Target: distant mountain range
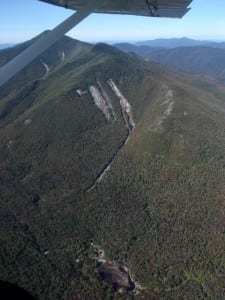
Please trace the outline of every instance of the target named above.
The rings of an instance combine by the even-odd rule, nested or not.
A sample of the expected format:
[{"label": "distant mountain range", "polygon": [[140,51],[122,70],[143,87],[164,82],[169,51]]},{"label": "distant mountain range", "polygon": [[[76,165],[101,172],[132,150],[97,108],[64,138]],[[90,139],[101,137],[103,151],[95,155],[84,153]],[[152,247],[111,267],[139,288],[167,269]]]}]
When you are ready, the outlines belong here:
[{"label": "distant mountain range", "polygon": [[[102,43],[93,45],[64,37],[3,86],[0,91],[0,280],[14,283],[25,289],[37,299],[61,300],[80,299],[84,300],[117,299],[153,300],[166,299],[224,299],[225,273],[224,197],[225,193],[225,86],[214,80],[175,71],[161,64],[143,58],[134,53],[127,53]],[[0,51],[0,66],[31,44],[33,40],[14,47]],[[204,54],[205,65],[209,60],[209,54]]]},{"label": "distant mountain range", "polygon": [[147,60],[152,60],[163,64],[169,67],[175,68],[176,70],[180,70],[203,75],[212,76],[216,78],[225,82],[225,43],[213,43],[200,41],[196,41],[188,39],[170,39],[168,40],[157,40],[148,42],[138,43],[143,45],[130,44],[126,43],[115,44],[115,46],[122,50],[126,52],[133,52],[143,57]]},{"label": "distant mountain range", "polygon": [[159,39],[144,41],[138,42],[134,45],[140,46],[159,47],[167,48],[186,47],[190,47],[203,46],[219,48],[225,48],[225,42],[219,42],[207,41],[197,40],[186,38],[173,38],[169,39]]}]

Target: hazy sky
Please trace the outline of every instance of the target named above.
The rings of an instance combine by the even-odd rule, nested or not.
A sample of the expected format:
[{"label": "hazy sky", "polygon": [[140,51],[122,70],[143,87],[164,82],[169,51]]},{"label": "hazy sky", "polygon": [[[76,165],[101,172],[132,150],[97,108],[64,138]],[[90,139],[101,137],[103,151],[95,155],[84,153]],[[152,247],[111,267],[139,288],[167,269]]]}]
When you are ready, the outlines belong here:
[{"label": "hazy sky", "polygon": [[[137,41],[158,38],[181,37],[186,37],[198,39],[225,40],[225,0],[193,0],[191,5],[192,9],[183,19],[168,19],[130,16],[106,15],[93,14],[67,34],[71,37],[85,41],[95,42],[100,41]],[[45,30],[53,28],[60,22],[73,13],[73,11],[51,5],[35,0],[0,0],[0,43],[16,43],[24,41],[31,38]]]}]

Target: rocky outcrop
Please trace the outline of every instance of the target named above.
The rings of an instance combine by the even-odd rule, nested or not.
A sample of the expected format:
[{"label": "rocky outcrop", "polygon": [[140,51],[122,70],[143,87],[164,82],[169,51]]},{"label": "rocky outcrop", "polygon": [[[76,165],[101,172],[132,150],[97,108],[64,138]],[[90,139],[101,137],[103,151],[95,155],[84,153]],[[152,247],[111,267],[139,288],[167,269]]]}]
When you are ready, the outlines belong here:
[{"label": "rocky outcrop", "polygon": [[135,283],[132,279],[130,275],[129,269],[125,264],[121,262],[111,261],[107,260],[106,256],[105,255],[105,251],[99,246],[93,243],[92,242],[92,246],[96,255],[95,257],[89,257],[98,261],[97,273],[98,273],[100,279],[112,285],[117,291],[121,288],[125,289],[128,292],[135,292],[136,288],[136,284]]},{"label": "rocky outcrop", "polygon": [[129,270],[123,263],[119,262],[103,262],[105,263],[101,263],[98,269],[98,273],[101,279],[113,285],[113,287],[117,290],[121,288],[123,288],[127,291],[134,291],[135,289],[135,284],[131,279],[130,275],[129,274]]},{"label": "rocky outcrop", "polygon": [[109,79],[107,82],[108,84],[111,88],[114,93],[119,99],[122,113],[125,124],[130,133],[131,132],[135,129],[135,123],[133,118],[132,109],[130,104],[126,98],[123,95],[112,79]]},{"label": "rocky outcrop", "polygon": [[81,89],[77,89],[76,91],[79,96],[83,96],[82,95],[87,93],[88,92],[84,90],[83,92]]},{"label": "rocky outcrop", "polygon": [[113,108],[112,103],[110,98],[104,89],[101,83],[99,82],[101,81],[97,81],[98,86],[104,99],[105,99],[108,106],[111,110],[112,117],[115,121],[116,119],[116,115]]}]

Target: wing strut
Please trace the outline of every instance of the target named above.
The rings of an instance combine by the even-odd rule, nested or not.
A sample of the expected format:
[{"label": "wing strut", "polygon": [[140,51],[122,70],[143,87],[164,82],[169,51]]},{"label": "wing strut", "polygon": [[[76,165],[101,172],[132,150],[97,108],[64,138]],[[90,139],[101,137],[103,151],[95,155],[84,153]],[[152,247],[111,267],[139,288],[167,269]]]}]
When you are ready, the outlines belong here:
[{"label": "wing strut", "polygon": [[96,9],[100,7],[103,3],[108,0],[90,0],[87,5],[81,8],[75,13],[56,27],[43,36],[29,47],[27,48],[13,59],[0,68],[0,87],[20,71],[37,57],[57,41],[61,37],[71,29],[92,13]]}]

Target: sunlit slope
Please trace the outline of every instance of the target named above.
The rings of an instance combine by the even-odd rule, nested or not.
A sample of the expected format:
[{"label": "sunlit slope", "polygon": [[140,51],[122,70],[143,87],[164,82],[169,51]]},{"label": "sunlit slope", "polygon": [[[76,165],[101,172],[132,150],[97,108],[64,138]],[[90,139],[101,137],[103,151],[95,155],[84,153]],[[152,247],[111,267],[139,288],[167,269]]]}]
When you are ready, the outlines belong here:
[{"label": "sunlit slope", "polygon": [[[1,87],[0,94],[0,98],[4,97],[9,91],[17,90],[31,81],[43,78],[49,73],[78,56],[82,53],[84,53],[90,48],[89,44],[81,42],[65,36],[57,42],[37,58],[22,71],[18,74],[13,77],[8,83]],[[5,64],[13,58],[19,54],[28,47],[39,38],[47,33],[47,30],[38,36],[30,40],[10,48],[1,50],[0,53],[0,66]]]},{"label": "sunlit slope", "polygon": [[[99,234],[98,240],[114,260],[126,260],[134,274],[137,281],[147,288],[146,294],[153,292],[165,299],[177,299],[184,295],[188,299],[196,299],[208,297],[214,299],[222,299],[224,291],[224,174],[224,116],[218,111],[214,111],[205,104],[199,102],[199,97],[210,97],[198,90],[186,91],[187,86],[176,83],[166,81],[168,85],[159,87],[158,94],[154,97],[156,101],[146,112],[138,126],[129,143],[111,167],[111,171],[91,197],[89,204],[92,215],[105,216],[98,219],[97,226],[93,231]],[[173,105],[169,105],[167,98],[168,91],[173,91]],[[93,199],[99,199],[98,205],[94,204]],[[217,102],[215,98],[211,97],[211,101]]]},{"label": "sunlit slope", "polygon": [[[13,281],[24,287],[38,298],[61,299],[132,299],[208,299],[222,299],[224,294],[225,277],[224,197],[225,87],[200,80],[194,82],[186,75],[173,73],[153,63],[147,63],[133,55],[128,55],[103,44],[85,48],[76,55],[44,76],[33,78],[24,86],[10,92],[6,90],[0,102],[0,153],[1,229],[1,279]],[[119,261],[127,264],[138,291],[135,296],[123,289],[116,292],[112,285],[101,280],[98,274],[99,257],[96,258],[96,245],[104,251],[104,259],[108,262]]]}]

